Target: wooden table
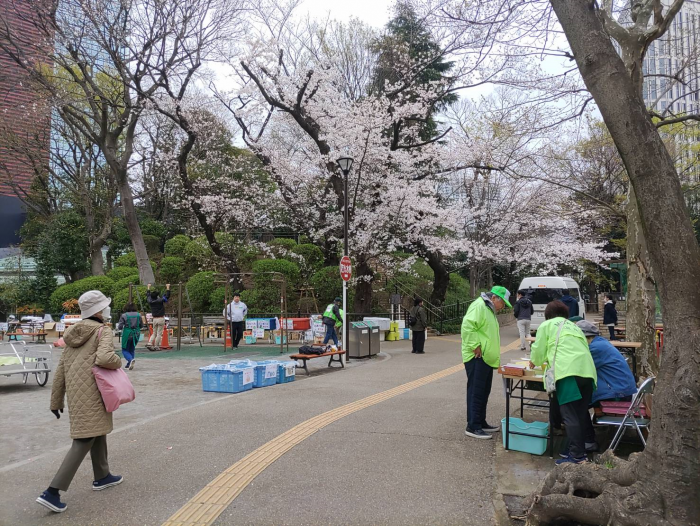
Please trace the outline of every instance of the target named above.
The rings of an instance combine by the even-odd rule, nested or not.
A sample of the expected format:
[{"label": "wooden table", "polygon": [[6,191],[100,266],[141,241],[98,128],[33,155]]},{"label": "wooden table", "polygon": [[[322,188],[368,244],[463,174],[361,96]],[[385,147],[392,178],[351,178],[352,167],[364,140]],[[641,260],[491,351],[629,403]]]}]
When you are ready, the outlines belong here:
[{"label": "wooden table", "polygon": [[[520,417],[523,418],[524,414],[524,406],[528,406],[541,408],[543,405],[531,403],[535,401],[544,402],[541,399],[524,396],[524,390],[533,390],[531,386],[526,386],[526,382],[532,382],[535,384],[541,384],[541,389],[534,389],[535,391],[540,392],[544,391],[544,380],[543,376],[538,377],[534,376],[518,376],[502,374],[506,399],[505,447],[505,450],[509,450],[510,420],[510,401],[512,397],[520,400]],[[546,438],[548,442],[548,446],[550,458],[553,458],[553,433],[550,425]],[[536,438],[543,438],[542,436],[513,431],[512,434],[522,436],[526,436]],[[520,391],[520,395],[513,395],[518,390]],[[545,407],[549,408],[549,401],[547,401]],[[549,422],[549,415],[546,420]]]}]

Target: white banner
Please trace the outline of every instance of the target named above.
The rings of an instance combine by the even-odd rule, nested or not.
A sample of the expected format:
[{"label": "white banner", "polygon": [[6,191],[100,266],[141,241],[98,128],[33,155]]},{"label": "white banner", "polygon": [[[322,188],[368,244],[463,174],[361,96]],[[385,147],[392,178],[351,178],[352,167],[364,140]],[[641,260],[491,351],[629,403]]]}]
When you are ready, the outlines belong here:
[{"label": "white banner", "polygon": [[257,328],[263,329],[266,330],[270,330],[270,320],[271,319],[268,318],[264,319],[258,319],[257,322]]},{"label": "white banner", "polygon": [[254,336],[261,339],[265,337],[265,330],[256,328],[254,331]]},{"label": "white banner", "polygon": [[246,328],[247,330],[256,329],[257,327],[257,321],[259,320],[253,319],[248,319],[250,320],[246,320]]},{"label": "white banner", "polygon": [[65,324],[63,323],[56,323],[55,328],[56,331],[59,332],[64,332],[65,330]]}]

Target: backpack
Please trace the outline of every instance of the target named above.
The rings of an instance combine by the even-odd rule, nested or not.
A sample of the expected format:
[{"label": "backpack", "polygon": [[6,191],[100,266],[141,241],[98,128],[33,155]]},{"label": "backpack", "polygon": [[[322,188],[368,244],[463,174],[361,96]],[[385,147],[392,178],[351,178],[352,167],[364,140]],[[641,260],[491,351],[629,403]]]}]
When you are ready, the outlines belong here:
[{"label": "backpack", "polygon": [[413,311],[409,313],[409,318],[408,322],[410,327],[412,327],[416,325],[418,321],[417,317],[413,313],[417,314],[417,311]]}]

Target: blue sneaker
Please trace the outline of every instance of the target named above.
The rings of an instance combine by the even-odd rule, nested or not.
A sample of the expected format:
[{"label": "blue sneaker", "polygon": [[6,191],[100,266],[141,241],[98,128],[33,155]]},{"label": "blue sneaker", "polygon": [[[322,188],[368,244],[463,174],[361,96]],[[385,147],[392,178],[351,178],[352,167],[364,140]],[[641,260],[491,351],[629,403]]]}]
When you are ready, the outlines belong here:
[{"label": "blue sneaker", "polygon": [[36,502],[44,506],[54,512],[59,513],[66,511],[67,505],[60,500],[60,495],[56,494],[57,495],[52,494],[45,490],[36,500]]},{"label": "blue sneaker", "polygon": [[92,490],[98,491],[123,483],[123,477],[121,476],[109,474],[102,479],[93,482]]},{"label": "blue sneaker", "polygon": [[579,464],[583,463],[587,461],[587,457],[585,455],[581,457],[573,457],[569,455],[565,457],[555,461],[555,464],[558,465],[566,464],[568,463]]}]

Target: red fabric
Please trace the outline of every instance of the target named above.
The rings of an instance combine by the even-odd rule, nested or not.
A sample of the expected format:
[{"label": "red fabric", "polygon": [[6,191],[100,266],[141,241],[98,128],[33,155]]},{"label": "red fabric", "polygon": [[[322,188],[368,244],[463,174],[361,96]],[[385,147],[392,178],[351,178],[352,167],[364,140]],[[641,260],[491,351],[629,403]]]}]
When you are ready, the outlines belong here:
[{"label": "red fabric", "polygon": [[[626,414],[627,411],[631,404],[630,402],[601,401],[600,403],[601,409],[604,414],[613,415],[618,415],[622,416]],[[642,417],[647,417],[646,409],[644,405],[642,404],[639,412]]]}]

